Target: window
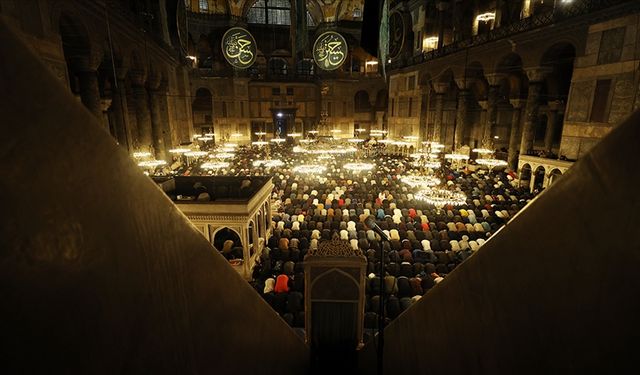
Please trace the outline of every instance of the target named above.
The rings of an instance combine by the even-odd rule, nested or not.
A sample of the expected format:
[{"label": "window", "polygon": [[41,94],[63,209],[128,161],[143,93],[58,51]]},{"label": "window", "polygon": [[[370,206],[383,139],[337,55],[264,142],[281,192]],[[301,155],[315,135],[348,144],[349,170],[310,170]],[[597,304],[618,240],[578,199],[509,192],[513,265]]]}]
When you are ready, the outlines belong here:
[{"label": "window", "polygon": [[416,77],[413,75],[409,77],[407,77],[407,89],[409,90],[413,90],[415,89]]},{"label": "window", "polygon": [[625,27],[612,29],[603,31],[598,56],[598,64],[605,64],[619,62],[621,57],[624,42],[625,32]]},{"label": "window", "polygon": [[608,115],[607,110],[609,98],[610,89],[611,85],[611,79],[607,79],[603,80],[597,80],[591,113],[590,122],[607,122]]},{"label": "window", "polygon": [[291,25],[290,12],[290,4],[288,0],[258,0],[249,10],[247,14],[247,19],[249,23],[260,24],[287,25]]},{"label": "window", "polygon": [[272,89],[272,94],[273,96],[277,96],[280,95],[280,87],[275,87],[273,88]]},{"label": "window", "polygon": [[294,88],[292,87],[287,87],[286,90],[286,95],[290,96],[294,95]]},{"label": "window", "polygon": [[361,18],[362,16],[362,11],[361,9],[356,7],[353,11],[353,18]]},{"label": "window", "polygon": [[210,9],[209,8],[208,0],[199,0],[199,10],[202,12],[206,12]]}]

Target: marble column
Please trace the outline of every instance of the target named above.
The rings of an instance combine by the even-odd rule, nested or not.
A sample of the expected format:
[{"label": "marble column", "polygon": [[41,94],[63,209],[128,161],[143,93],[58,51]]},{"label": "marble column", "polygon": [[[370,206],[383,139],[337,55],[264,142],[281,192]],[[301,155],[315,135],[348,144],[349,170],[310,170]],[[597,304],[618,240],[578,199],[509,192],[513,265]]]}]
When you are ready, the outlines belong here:
[{"label": "marble column", "polygon": [[517,170],[518,164],[518,159],[520,140],[521,136],[520,131],[520,127],[522,107],[523,101],[519,99],[511,99],[510,102],[513,107],[511,126],[510,133],[508,153],[508,163],[509,167],[513,170]]},{"label": "marble column", "polygon": [[428,116],[429,118],[429,107],[431,96],[433,92],[429,86],[422,86],[421,89],[421,102],[419,124],[419,137],[420,141],[424,141],[428,140],[430,132],[429,131]]},{"label": "marble column", "polygon": [[489,86],[487,96],[487,107],[486,120],[484,125],[483,140],[491,140],[493,135],[493,131],[496,125],[498,113],[498,99],[500,86],[498,86],[504,75],[498,74],[490,74],[486,76]]},{"label": "marble column", "polygon": [[446,84],[439,83],[434,84],[435,100],[435,111],[434,126],[432,136],[432,140],[436,142],[443,142],[443,125],[443,121],[444,99],[446,93],[450,86],[447,82]]},{"label": "marble column", "polygon": [[544,141],[545,149],[547,152],[551,152],[553,147],[553,142],[555,137],[560,129],[563,119],[564,107],[564,103],[557,101],[559,102],[548,103],[549,109],[547,118],[548,118]]},{"label": "marble column", "polygon": [[123,76],[119,76],[117,79],[117,87],[113,86],[113,97],[111,107],[112,113],[112,117],[115,123],[116,137],[120,145],[130,152],[133,152],[132,145],[131,131],[129,121],[129,115],[126,91],[126,82]]},{"label": "marble column", "polygon": [[150,113],[152,132],[152,143],[156,159],[161,160],[167,160],[167,148],[165,143],[166,123],[167,119],[163,112],[162,100],[166,100],[166,82],[155,81],[153,82],[148,82],[148,91],[150,107]]},{"label": "marble column", "polygon": [[145,81],[145,75],[141,72],[132,72],[131,77],[131,85],[133,96],[133,103],[136,115],[136,119],[138,131],[138,150],[150,150],[152,146],[152,133],[151,116],[149,108],[149,102],[147,92],[147,90],[144,85]]},{"label": "marble column", "polygon": [[100,100],[100,87],[98,84],[98,73],[97,71],[99,62],[88,56],[79,56],[71,59],[71,68],[78,78],[78,83],[80,91],[80,99],[84,105],[97,119],[102,120],[102,104]]},{"label": "marble column", "polygon": [[519,154],[524,155],[533,150],[534,132],[535,126],[539,119],[540,96],[544,78],[553,69],[544,67],[537,67],[525,70],[529,79],[529,86],[525,110],[525,115]]},{"label": "marble column", "polygon": [[470,91],[466,89],[461,89],[458,93],[458,104],[456,114],[456,124],[454,138],[454,146],[456,149],[463,145],[465,141],[464,137],[468,123],[468,105],[469,101]]}]

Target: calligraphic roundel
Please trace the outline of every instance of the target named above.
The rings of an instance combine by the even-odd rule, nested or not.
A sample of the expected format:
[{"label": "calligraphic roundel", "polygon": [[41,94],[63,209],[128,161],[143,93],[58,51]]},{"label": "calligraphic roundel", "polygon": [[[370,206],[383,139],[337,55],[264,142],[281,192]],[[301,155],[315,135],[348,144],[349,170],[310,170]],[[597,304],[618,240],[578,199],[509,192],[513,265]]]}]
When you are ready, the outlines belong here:
[{"label": "calligraphic roundel", "polygon": [[392,59],[397,57],[400,53],[404,44],[405,36],[405,26],[404,21],[402,16],[399,12],[395,11],[389,16],[389,57]]},{"label": "calligraphic roundel", "polygon": [[257,48],[255,40],[249,31],[240,27],[233,27],[224,34],[221,45],[223,54],[225,58],[233,67],[241,69],[249,68],[255,62],[257,53]]},{"label": "calligraphic roundel", "polygon": [[313,54],[314,60],[319,67],[324,70],[333,70],[337,69],[345,62],[348,52],[348,46],[344,37],[339,33],[332,31],[327,31],[319,36],[316,40],[313,47]]}]

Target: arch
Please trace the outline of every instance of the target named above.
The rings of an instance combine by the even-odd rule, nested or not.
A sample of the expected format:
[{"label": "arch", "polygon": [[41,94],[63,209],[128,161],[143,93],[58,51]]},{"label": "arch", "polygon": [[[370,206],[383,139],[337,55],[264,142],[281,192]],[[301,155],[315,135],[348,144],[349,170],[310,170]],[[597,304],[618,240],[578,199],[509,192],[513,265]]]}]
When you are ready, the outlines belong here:
[{"label": "arch", "polygon": [[541,190],[544,186],[546,175],[546,170],[544,166],[540,165],[535,170],[533,174],[533,184],[532,186],[533,190]]},{"label": "arch", "polygon": [[549,174],[549,186],[551,185],[563,174],[561,170],[557,168],[554,168]]},{"label": "arch", "polygon": [[85,24],[78,17],[74,17],[66,12],[62,12],[58,20],[58,28],[61,38],[64,55],[67,60],[77,57],[86,57],[90,56],[91,48],[91,43],[88,30]]},{"label": "arch", "polygon": [[212,94],[210,90],[200,86],[195,93],[195,98],[192,103],[192,115],[194,127],[194,130],[199,131],[202,133],[213,132],[212,125],[213,127],[213,105]]},{"label": "arch", "polygon": [[553,44],[545,50],[539,62],[540,66],[544,66],[553,68],[553,72],[545,79],[547,94],[547,101],[563,101],[566,103],[572,78],[574,61],[576,56],[576,47],[572,42],[566,41],[561,41]]},{"label": "arch", "polygon": [[288,65],[287,60],[281,57],[271,57],[268,62],[268,72],[270,76],[286,76],[288,73]]},{"label": "arch", "polygon": [[[519,178],[521,187],[525,186],[529,186],[530,181],[532,176],[532,168],[530,164],[526,163],[520,167],[520,174]],[[526,181],[526,184],[523,182]]]},{"label": "arch", "polygon": [[[358,281],[351,275],[337,268],[333,268],[320,274],[312,281],[309,289],[314,299],[345,299],[352,300],[359,295]],[[331,283],[331,285],[340,285],[340,288],[331,288],[331,290],[322,286],[323,282]],[[319,289],[313,289],[319,284]],[[333,278],[333,280],[328,280],[329,278]]]},{"label": "arch", "polygon": [[217,228],[212,232],[211,237],[212,244],[214,248],[218,251],[223,252],[224,243],[227,239],[233,241],[233,247],[242,247],[241,236],[237,230],[233,228],[224,226]]},{"label": "arch", "polygon": [[357,92],[356,93],[354,97],[354,106],[355,112],[368,112],[371,108],[371,104],[369,99],[369,95],[366,90],[361,90]]}]

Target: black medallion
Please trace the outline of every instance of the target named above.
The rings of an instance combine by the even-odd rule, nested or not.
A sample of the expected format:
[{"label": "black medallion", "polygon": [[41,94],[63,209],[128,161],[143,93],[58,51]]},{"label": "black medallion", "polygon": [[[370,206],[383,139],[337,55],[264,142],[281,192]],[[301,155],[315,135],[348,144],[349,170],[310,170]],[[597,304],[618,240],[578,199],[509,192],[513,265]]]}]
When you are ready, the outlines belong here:
[{"label": "black medallion", "polygon": [[221,45],[223,54],[226,60],[235,68],[244,69],[250,67],[255,61],[257,53],[257,48],[255,40],[248,30],[240,27],[233,27],[224,34]]},{"label": "black medallion", "polygon": [[402,16],[399,12],[395,11],[390,14],[389,19],[389,58],[393,59],[399,55],[402,49],[404,43],[405,35],[405,28],[404,21]]},{"label": "black medallion", "polygon": [[342,35],[333,31],[329,31],[320,35],[316,40],[313,47],[313,57],[318,67],[324,70],[334,70],[340,67],[345,62],[348,52],[348,46],[346,41]]}]

